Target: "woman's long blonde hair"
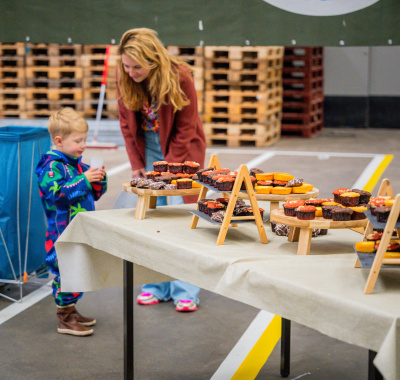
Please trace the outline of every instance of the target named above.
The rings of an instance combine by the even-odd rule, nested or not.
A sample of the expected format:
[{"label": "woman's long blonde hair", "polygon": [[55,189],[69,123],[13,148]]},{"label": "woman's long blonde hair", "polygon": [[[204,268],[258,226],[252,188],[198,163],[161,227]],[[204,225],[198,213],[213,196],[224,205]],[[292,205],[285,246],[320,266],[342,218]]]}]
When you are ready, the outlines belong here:
[{"label": "woman's long blonde hair", "polygon": [[[119,47],[119,55],[125,54],[135,61],[143,67],[151,70],[147,79],[148,86],[147,90],[150,94],[152,98],[157,100],[158,108],[163,104],[171,103],[175,111],[180,110],[191,102],[190,101],[179,85],[179,76],[181,71],[178,71],[177,66],[184,66],[190,69],[189,65],[177,57],[172,56],[164,46],[157,36],[157,32],[147,28],[138,28],[126,31],[121,39]],[[126,108],[136,111],[142,107],[146,100],[146,93],[143,84],[134,82],[132,78],[125,72],[121,58],[119,61],[119,73],[118,84],[121,97]]]}]

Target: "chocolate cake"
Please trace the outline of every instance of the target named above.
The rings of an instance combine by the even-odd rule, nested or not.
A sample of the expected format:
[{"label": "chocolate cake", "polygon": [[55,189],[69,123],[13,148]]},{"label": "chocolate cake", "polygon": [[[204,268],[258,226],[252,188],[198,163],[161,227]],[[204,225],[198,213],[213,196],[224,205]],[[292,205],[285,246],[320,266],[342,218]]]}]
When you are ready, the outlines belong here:
[{"label": "chocolate cake", "polygon": [[154,171],[159,172],[167,172],[168,170],[168,162],[166,161],[158,161],[153,163]]},{"label": "chocolate cake", "polygon": [[353,210],[349,208],[338,207],[338,208],[332,210],[332,220],[335,221],[347,221],[351,220],[351,215],[352,217]]},{"label": "chocolate cake", "polygon": [[375,212],[377,219],[378,222],[387,222],[391,209],[391,207],[382,206],[375,208]]},{"label": "chocolate cake", "polygon": [[369,201],[371,197],[371,193],[367,191],[363,190],[355,189],[353,189],[350,191],[361,194],[360,195],[359,202],[360,205],[367,204],[368,204]]},{"label": "chocolate cake", "polygon": [[163,189],[166,184],[164,182],[160,181],[158,182],[154,182],[150,184],[149,188],[152,190],[158,190]]},{"label": "chocolate cake", "polygon": [[303,179],[296,177],[286,183],[286,187],[298,187],[302,185],[303,183]]}]

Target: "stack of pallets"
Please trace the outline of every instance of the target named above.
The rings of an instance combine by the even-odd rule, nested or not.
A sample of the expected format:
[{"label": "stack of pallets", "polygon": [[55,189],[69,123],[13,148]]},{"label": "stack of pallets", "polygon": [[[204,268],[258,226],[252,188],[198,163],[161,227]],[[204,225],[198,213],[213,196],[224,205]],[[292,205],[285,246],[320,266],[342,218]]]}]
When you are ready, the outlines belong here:
[{"label": "stack of pallets", "polygon": [[81,45],[38,44],[26,44],[25,66],[26,84],[25,96],[26,100],[26,110],[25,115],[27,118],[44,117],[48,117],[61,107],[71,107],[82,114],[83,109],[82,94],[82,81],[83,71],[80,64],[80,57],[82,50]]},{"label": "stack of pallets", "polygon": [[[83,70],[83,88],[84,110],[85,117],[90,118],[95,118],[96,116],[100,93],[106,49],[107,45],[84,45],[81,59]],[[116,69],[118,56],[117,54],[118,46],[111,46],[108,64],[108,72],[105,97],[102,113],[102,118],[109,119],[118,119],[117,93],[116,86]]]},{"label": "stack of pallets", "polygon": [[282,134],[309,137],[313,136],[318,133],[323,129],[323,104],[324,100],[323,85],[323,47],[285,47],[283,75],[283,105],[282,128]]},{"label": "stack of pallets", "polygon": [[201,116],[204,111],[204,47],[188,47],[168,46],[167,49],[171,55],[178,56],[186,62],[192,67],[192,71],[195,87],[197,93],[198,105],[198,111]]},{"label": "stack of pallets", "polygon": [[233,147],[246,145],[259,147],[271,144],[280,138],[280,126],[282,103],[282,81],[283,47],[235,47],[211,46],[205,48],[205,108],[203,120],[208,145],[216,145],[220,144]]},{"label": "stack of pallets", "polygon": [[23,117],[26,108],[25,93],[26,82],[25,77],[25,64],[24,60],[25,50],[25,43],[15,43],[13,44],[0,44],[0,117]]}]

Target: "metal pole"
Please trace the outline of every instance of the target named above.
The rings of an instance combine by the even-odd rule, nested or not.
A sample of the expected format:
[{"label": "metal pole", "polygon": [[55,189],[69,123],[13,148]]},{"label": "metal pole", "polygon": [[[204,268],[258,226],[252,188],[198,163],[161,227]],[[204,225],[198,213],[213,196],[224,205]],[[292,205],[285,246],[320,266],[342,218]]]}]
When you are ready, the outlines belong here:
[{"label": "metal pole", "polygon": [[280,373],[282,377],[288,377],[290,373],[290,349],[291,327],[291,321],[282,317],[281,342],[281,360]]},{"label": "metal pole", "polygon": [[134,357],[133,353],[134,347],[134,324],[133,301],[133,263],[125,260],[123,262],[123,284],[124,282],[123,291],[124,319],[124,380],[133,380],[134,376]]}]

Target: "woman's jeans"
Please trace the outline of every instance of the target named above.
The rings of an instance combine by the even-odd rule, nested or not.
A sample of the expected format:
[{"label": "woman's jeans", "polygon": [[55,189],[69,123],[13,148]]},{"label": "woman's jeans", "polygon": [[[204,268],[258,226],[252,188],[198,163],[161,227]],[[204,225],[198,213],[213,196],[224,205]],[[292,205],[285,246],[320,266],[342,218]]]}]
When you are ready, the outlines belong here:
[{"label": "woman's jeans", "polygon": [[[175,304],[180,300],[191,300],[198,304],[199,302],[198,295],[200,291],[198,287],[179,280],[163,283],[147,284],[142,286],[142,292],[151,293],[159,299],[163,301],[167,301],[172,298]],[[153,171],[153,162],[159,161],[163,161],[164,157],[161,150],[159,134],[152,131],[145,131],[145,146],[146,162],[145,171]],[[184,204],[182,197],[178,196],[170,197],[170,204],[173,205]],[[157,206],[167,205],[167,197],[159,197],[157,199]]]}]

